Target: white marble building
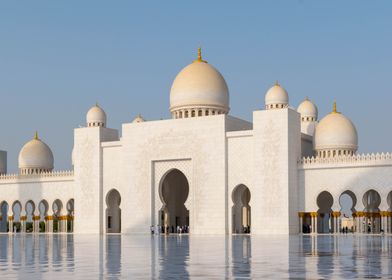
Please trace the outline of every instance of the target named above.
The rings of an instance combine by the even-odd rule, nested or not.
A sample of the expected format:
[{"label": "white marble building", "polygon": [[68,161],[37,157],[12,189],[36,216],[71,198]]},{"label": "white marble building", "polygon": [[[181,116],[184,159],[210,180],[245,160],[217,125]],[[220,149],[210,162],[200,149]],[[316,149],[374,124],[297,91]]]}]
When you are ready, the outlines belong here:
[{"label": "white marble building", "polygon": [[[149,233],[152,225],[159,225],[160,231],[175,232],[181,227],[193,234],[221,234],[242,233],[263,234],[334,233],[342,231],[345,224],[353,225],[348,230],[363,233],[391,232],[392,170],[392,154],[358,154],[358,136],[354,124],[335,108],[319,122],[317,107],[307,98],[295,109],[289,106],[289,98],[285,89],[277,83],[268,90],[265,97],[265,109],[253,112],[252,123],[230,116],[229,90],[223,77],[212,65],[203,60],[199,49],[198,58],[183,69],[174,80],[170,94],[170,111],[173,119],[146,121],[139,115],[131,122],[122,125],[121,132],[106,127],[106,113],[97,105],[88,110],[86,127],[74,129],[73,171],[54,171],[54,157],[49,147],[37,135],[22,148],[19,155],[19,174],[7,174],[6,152],[0,152],[0,232],[11,232],[142,233]],[[349,202],[348,211],[343,211],[342,196]]]}]

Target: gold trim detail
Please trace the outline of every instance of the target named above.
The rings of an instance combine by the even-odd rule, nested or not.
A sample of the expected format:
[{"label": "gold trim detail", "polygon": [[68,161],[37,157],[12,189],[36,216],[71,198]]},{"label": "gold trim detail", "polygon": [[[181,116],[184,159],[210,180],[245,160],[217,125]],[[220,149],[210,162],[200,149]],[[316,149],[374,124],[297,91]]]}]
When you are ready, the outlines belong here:
[{"label": "gold trim detail", "polygon": [[333,104],[333,109],[332,113],[334,114],[338,114],[341,113],[337,111],[337,103],[335,100]]},{"label": "gold trim detail", "polygon": [[46,216],[45,219],[47,221],[53,220],[53,216]]},{"label": "gold trim detail", "polygon": [[199,47],[198,50],[198,56],[196,60],[193,61],[196,62],[202,62],[206,63],[208,62],[202,59],[202,54],[201,47]]}]

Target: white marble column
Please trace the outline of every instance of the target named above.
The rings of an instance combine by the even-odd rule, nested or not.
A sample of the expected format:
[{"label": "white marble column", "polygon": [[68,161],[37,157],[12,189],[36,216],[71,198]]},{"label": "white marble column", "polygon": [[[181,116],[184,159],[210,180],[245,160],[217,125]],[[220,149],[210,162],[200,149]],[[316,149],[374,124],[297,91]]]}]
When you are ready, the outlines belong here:
[{"label": "white marble column", "polygon": [[311,233],[315,233],[315,221],[314,223],[315,217],[313,215],[313,213],[311,213]]},{"label": "white marble column", "polygon": [[53,216],[51,215],[49,215],[45,217],[45,229],[46,233],[53,233]]},{"label": "white marble column", "polygon": [[40,220],[40,216],[33,215],[33,232],[35,233],[39,233],[39,226]]},{"label": "white marble column", "polygon": [[8,229],[9,227],[8,231],[9,233],[13,233],[13,229],[14,231],[13,227],[14,223],[13,225],[14,218],[13,216],[9,216],[8,219]]},{"label": "white marble column", "polygon": [[304,214],[303,212],[299,212],[299,233],[302,234],[303,234],[303,222]]},{"label": "white marble column", "polygon": [[20,228],[21,233],[26,233],[27,230],[26,227],[27,216],[20,216],[21,230]]}]

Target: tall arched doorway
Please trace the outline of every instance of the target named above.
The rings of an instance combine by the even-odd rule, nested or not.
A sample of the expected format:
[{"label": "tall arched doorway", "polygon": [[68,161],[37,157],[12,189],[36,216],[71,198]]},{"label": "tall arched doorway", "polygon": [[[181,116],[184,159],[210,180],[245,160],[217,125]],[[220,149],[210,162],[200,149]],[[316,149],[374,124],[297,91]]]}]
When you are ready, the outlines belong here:
[{"label": "tall arched doorway", "polygon": [[232,200],[234,204],[232,208],[232,233],[250,233],[251,221],[251,208],[249,204],[251,196],[249,189],[244,185],[240,184],[233,191],[232,196]]},{"label": "tall arched doorway", "polygon": [[377,191],[373,190],[369,190],[364,194],[363,199],[363,203],[365,207],[364,211],[365,213],[365,232],[372,233],[380,233],[381,231],[381,220],[380,211],[379,207],[381,203],[381,197],[379,193]]},{"label": "tall arched doorway", "polygon": [[333,232],[332,211],[332,206],[334,201],[332,196],[329,192],[325,191],[322,191],[317,198],[317,204],[319,208],[318,210],[318,214],[317,225],[318,233],[328,233]]},{"label": "tall arched doorway", "polygon": [[344,233],[345,232],[354,232],[356,231],[356,227],[354,217],[356,212],[355,205],[357,204],[357,200],[355,195],[352,191],[348,190],[344,192],[343,192],[339,198],[339,203],[341,207],[340,211],[341,213],[341,227]]},{"label": "tall arched doorway", "polygon": [[107,206],[106,211],[106,232],[109,233],[121,233],[121,208],[119,207],[121,203],[121,198],[120,194],[116,189],[112,189],[107,195],[106,198],[106,202]]},{"label": "tall arched doorway", "polygon": [[161,231],[166,233],[185,232],[189,232],[189,212],[186,207],[185,204],[189,194],[189,186],[188,181],[184,174],[177,169],[173,169],[166,174],[161,181],[159,192],[163,205],[159,213],[159,219],[162,230]]},{"label": "tall arched doorway", "polygon": [[0,222],[0,232],[8,232],[8,213],[9,207],[7,202],[5,201],[4,201],[0,203],[0,213],[1,217]]}]

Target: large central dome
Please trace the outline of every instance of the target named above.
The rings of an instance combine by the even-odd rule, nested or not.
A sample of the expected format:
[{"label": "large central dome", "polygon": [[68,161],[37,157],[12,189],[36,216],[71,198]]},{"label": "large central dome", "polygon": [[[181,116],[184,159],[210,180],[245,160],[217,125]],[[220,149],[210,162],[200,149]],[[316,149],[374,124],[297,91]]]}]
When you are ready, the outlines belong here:
[{"label": "large central dome", "polygon": [[170,108],[173,118],[182,118],[222,114],[227,114],[229,111],[229,93],[227,85],[223,77],[219,72],[219,71],[202,59],[200,47],[199,47],[198,58],[194,62],[182,69],[175,79],[172,85],[170,95]]}]

